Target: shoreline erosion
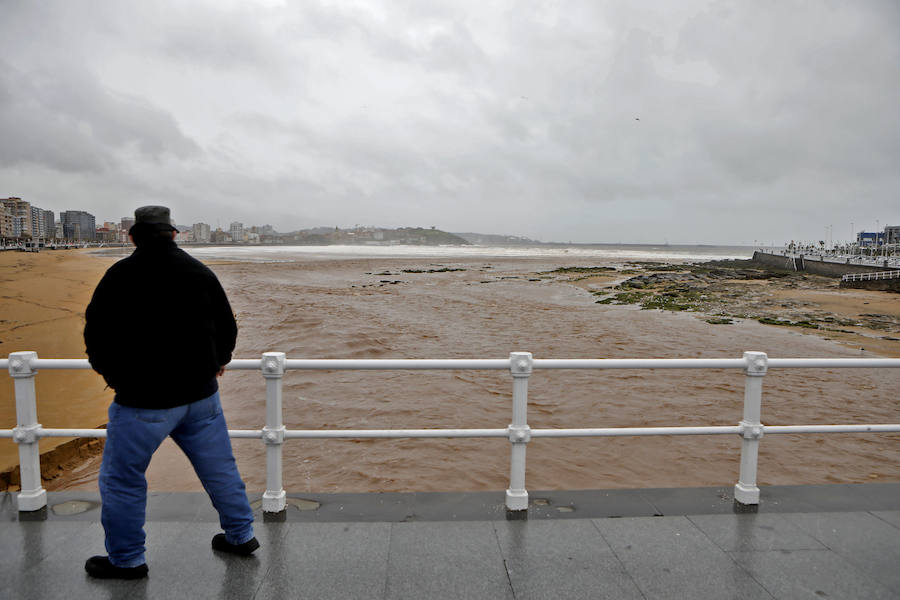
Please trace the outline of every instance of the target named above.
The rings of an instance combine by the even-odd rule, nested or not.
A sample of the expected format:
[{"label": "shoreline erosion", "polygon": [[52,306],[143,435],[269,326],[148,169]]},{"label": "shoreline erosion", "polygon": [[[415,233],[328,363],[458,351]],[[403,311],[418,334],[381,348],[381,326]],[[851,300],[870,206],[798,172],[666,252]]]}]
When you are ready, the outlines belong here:
[{"label": "shoreline erosion", "polygon": [[[606,289],[637,277],[652,277],[654,265],[617,261],[614,271],[577,271],[612,263],[583,257],[311,257],[289,262],[252,263],[207,257],[231,297],[241,330],[235,357],[252,357],[268,350],[282,350],[292,357],[350,358],[503,357],[511,350],[525,350],[546,358],[737,356],[744,350],[763,350],[774,356],[858,356],[869,353],[900,357],[900,336],[892,329],[900,317],[890,293],[837,289],[837,282],[801,275],[783,278],[714,281],[710,295],[750,313],[755,306],[796,324],[804,314],[845,324],[818,330],[762,324],[749,317],[715,325],[704,321],[711,313],[646,310],[615,299],[618,294],[652,288]],[[298,408],[285,416],[288,427],[367,428],[506,426],[510,383],[501,376],[462,372],[429,376],[427,383],[407,373],[368,374],[332,372],[285,378],[285,403]],[[286,444],[286,489],[293,491],[441,491],[505,488],[508,450],[503,442],[468,440],[441,442],[351,440]],[[740,419],[741,378],[711,373],[699,384],[688,375],[665,378],[642,371],[607,374],[542,374],[533,378],[529,419],[533,426],[610,426],[733,423]],[[622,440],[533,441],[529,464],[529,487],[675,487],[729,483],[736,475],[737,439],[668,440],[645,438]],[[100,276],[117,257],[69,251],[62,253],[1,253],[3,288],[0,340],[6,351],[35,350],[44,357],[83,358],[83,311]],[[761,448],[760,483],[900,481],[900,460],[891,459],[890,436],[831,436],[768,438]],[[769,376],[764,386],[763,421],[768,424],[897,420],[900,416],[881,387],[886,379],[896,390],[897,374],[865,374],[853,385],[841,372],[805,377],[801,373]],[[101,427],[112,394],[93,371],[48,371],[37,376],[39,422],[48,427]],[[231,428],[258,428],[262,418],[259,374],[232,372],[221,381],[223,401]],[[148,472],[151,490],[198,490],[189,465],[174,447],[163,446]],[[74,454],[48,467],[47,489],[95,488],[98,457]],[[260,489],[263,449],[235,439],[235,452],[249,489]],[[4,401],[4,428],[16,425],[11,377],[2,388]],[[2,440],[5,453],[17,462],[16,448],[11,440]],[[41,443],[43,452],[66,441],[46,438]],[[686,282],[658,280],[663,294],[667,285],[684,286]],[[446,448],[454,458],[446,465]],[[723,407],[721,397],[735,400]],[[686,398],[670,398],[676,390]]]}]

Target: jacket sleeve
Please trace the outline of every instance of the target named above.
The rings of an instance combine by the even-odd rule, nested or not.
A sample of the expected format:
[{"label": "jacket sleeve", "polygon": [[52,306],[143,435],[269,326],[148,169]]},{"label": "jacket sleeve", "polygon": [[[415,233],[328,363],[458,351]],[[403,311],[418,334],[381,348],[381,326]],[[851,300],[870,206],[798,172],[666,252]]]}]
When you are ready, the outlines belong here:
[{"label": "jacket sleeve", "polygon": [[84,335],[85,346],[89,361],[93,369],[104,377],[111,387],[116,387],[110,379],[113,375],[112,360],[115,351],[111,343],[112,339],[111,331],[115,322],[115,301],[112,295],[115,288],[112,277],[108,271],[96,287],[91,300],[86,309]]},{"label": "jacket sleeve", "polygon": [[237,325],[231,307],[224,290],[215,275],[211,273],[211,283],[210,296],[212,303],[214,326],[214,333],[217,363],[220,367],[228,364],[232,359],[232,353],[236,345],[237,331]]}]

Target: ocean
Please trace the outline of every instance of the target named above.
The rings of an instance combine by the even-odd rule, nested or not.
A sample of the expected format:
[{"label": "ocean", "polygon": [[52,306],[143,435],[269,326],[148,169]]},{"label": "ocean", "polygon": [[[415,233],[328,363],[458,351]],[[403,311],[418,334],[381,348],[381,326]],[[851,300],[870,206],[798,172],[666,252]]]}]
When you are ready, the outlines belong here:
[{"label": "ocean", "polygon": [[[609,244],[573,245],[509,246],[437,246],[389,245],[340,245],[318,246],[262,245],[199,246],[186,244],[179,246],[201,260],[234,260],[252,262],[286,262],[311,259],[386,258],[478,259],[483,258],[539,258],[556,260],[587,259],[614,263],[628,261],[663,261],[684,262],[751,258],[755,248],[746,246]],[[100,250],[104,254],[130,254],[132,248]]]}]

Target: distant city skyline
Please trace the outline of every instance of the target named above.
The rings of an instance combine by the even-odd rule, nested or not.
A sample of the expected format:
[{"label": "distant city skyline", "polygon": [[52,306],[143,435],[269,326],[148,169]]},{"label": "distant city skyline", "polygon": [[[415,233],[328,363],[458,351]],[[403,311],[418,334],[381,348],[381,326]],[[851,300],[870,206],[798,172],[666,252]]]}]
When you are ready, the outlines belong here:
[{"label": "distant city skyline", "polygon": [[[230,221],[227,226],[221,226],[222,218],[207,219],[192,223],[179,222],[173,213],[172,221],[178,228],[180,241],[220,242],[238,240],[248,241],[245,232],[253,234],[249,241],[259,243],[259,236],[273,236],[305,231],[341,229],[345,231],[382,229],[386,230],[407,228],[416,226],[383,227],[378,225],[331,225],[280,230],[270,224],[248,223]],[[101,219],[92,214],[78,210],[54,211],[31,205],[28,212],[34,224],[29,220],[27,227],[35,237],[53,237],[53,225],[58,223],[57,236],[72,239],[100,239],[99,234],[114,223],[119,242],[127,242],[127,231],[134,222],[133,216],[124,216],[117,220]],[[859,229],[851,232],[847,239],[834,238],[828,228],[820,238],[780,240],[757,239],[750,243],[735,242],[720,245],[750,246],[776,246],[793,244],[816,245],[823,242],[829,248],[836,244],[863,243],[883,239],[889,243],[897,243],[896,239],[900,225],[885,224],[880,229],[874,230]],[[31,204],[26,199],[13,196],[5,198],[0,194],[0,237],[16,237],[25,226],[25,217],[20,217],[18,229],[14,227],[13,215],[4,203],[13,201],[24,206]],[[480,231],[459,231],[447,233],[466,233],[497,237],[522,238],[544,243],[604,244],[633,243],[624,241],[610,242],[574,242],[570,240],[544,240],[500,232]],[[95,228],[98,236],[87,238],[82,235],[81,230]],[[647,242],[633,242],[641,244],[670,244],[667,240]],[[76,221],[79,234],[75,235]],[[218,224],[214,225],[206,222],[214,221]],[[64,216],[65,212],[72,216]]]},{"label": "distant city skyline", "polygon": [[275,0],[200,0],[188,3],[73,2],[4,2],[0,30],[6,48],[0,67],[0,194],[20,196],[39,206],[77,207],[105,219],[118,219],[144,204],[166,204],[180,223],[211,222],[273,223],[285,230],[364,224],[388,228],[416,226],[523,236],[544,241],[743,244],[830,239],[838,241],[900,222],[900,34],[900,4],[891,0],[844,3],[757,3],[725,0],[506,3],[469,0],[433,4],[384,2],[286,3]]}]

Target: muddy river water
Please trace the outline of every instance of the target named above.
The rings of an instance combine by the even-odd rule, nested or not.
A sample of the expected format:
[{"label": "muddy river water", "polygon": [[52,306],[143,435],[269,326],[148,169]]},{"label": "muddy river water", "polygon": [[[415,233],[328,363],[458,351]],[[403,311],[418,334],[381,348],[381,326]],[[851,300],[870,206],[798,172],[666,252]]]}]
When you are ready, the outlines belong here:
[{"label": "muddy river water", "polygon": [[[738,358],[746,350],[763,351],[774,357],[859,357],[861,351],[818,336],[741,319],[730,325],[712,325],[694,315],[595,303],[589,287],[546,273],[561,266],[598,264],[597,260],[538,257],[486,258],[309,257],[289,262],[231,262],[212,265],[231,298],[240,329],[235,358],[256,358],[264,351],[284,351],[289,358],[505,358],[513,351],[529,351],[537,358]],[[291,371],[284,378],[284,421],[289,429],[505,428],[510,422],[512,381],[508,371]],[[744,377],[738,370],[694,371],[678,370],[578,371],[538,371],[530,378],[528,420],[532,428],[704,425],[735,425],[741,418]],[[290,492],[427,491],[503,490],[508,486],[509,443],[502,439],[408,439],[400,440],[288,440],[284,446],[284,487]],[[534,490],[632,487],[731,486],[737,479],[740,444],[738,436],[688,436],[678,437],[534,439],[528,446],[527,488]],[[763,423],[772,424],[900,423],[897,395],[900,372],[893,370],[827,370],[772,370],[764,380]],[[900,480],[900,446],[896,435],[841,435],[767,436],[760,446],[759,483],[787,484]],[[265,382],[258,372],[228,371],[219,383],[230,429],[259,429],[265,418]],[[187,460],[170,441],[156,454],[148,474],[150,490],[201,490]],[[265,490],[265,446],[258,440],[234,440],[235,454],[249,490]],[[69,488],[95,488],[99,459],[92,459],[60,484]]]}]

